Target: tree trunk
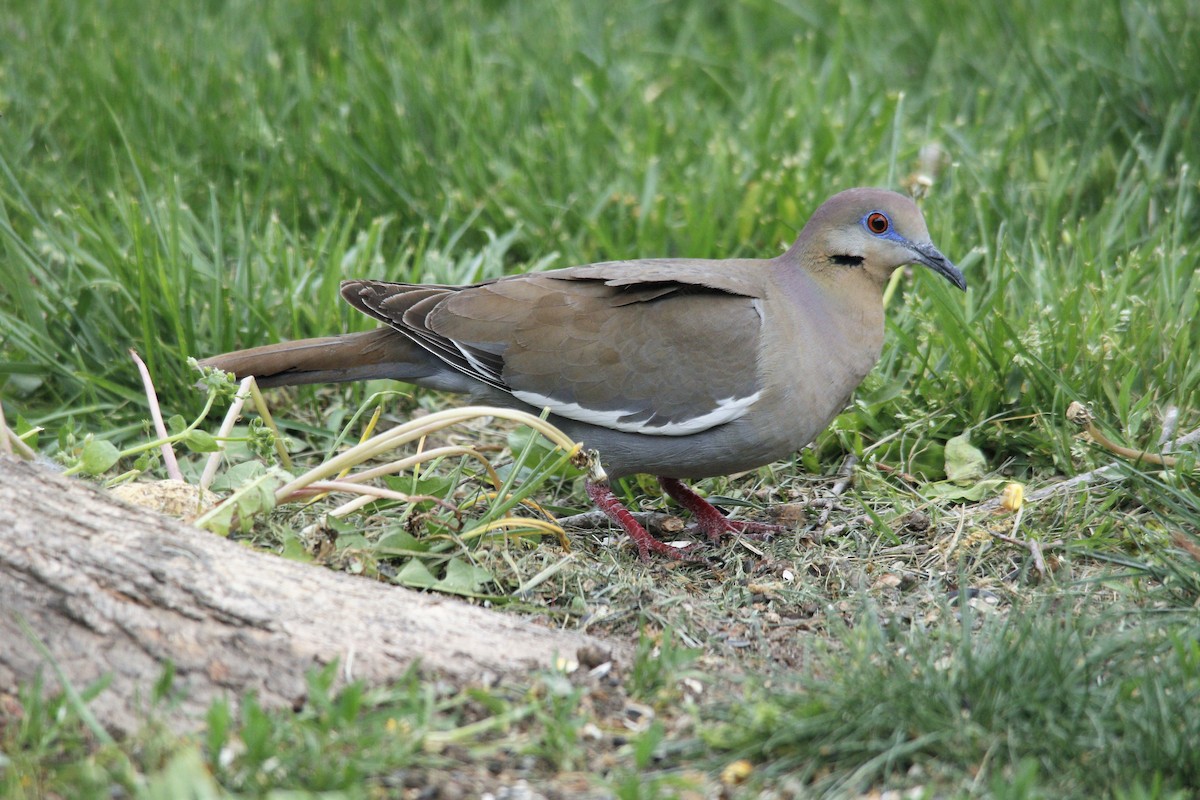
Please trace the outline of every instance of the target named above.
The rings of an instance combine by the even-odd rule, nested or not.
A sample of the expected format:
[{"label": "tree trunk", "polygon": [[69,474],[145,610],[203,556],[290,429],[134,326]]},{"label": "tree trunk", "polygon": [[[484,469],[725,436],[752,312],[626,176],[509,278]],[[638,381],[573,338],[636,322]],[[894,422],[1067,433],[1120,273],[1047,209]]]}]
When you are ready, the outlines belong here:
[{"label": "tree trunk", "polygon": [[171,721],[193,726],[217,695],[232,699],[253,688],[266,706],[293,705],[305,695],[305,672],[337,658],[341,674],[376,685],[399,677],[416,660],[424,672],[464,683],[550,664],[556,656],[572,657],[583,645],[613,651],[627,662],[629,649],[573,632],[549,629],[511,615],[495,613],[443,596],[425,594],[261,553],[145,509],[123,504],[91,485],[63,477],[44,467],[0,457],[0,691],[10,691],[41,669],[51,683],[52,671],[19,622],[24,620],[78,690],[109,672],[112,684],[90,704],[94,713],[110,730],[127,731],[139,724],[139,708],[168,659],[175,664],[177,685],[186,695]]}]

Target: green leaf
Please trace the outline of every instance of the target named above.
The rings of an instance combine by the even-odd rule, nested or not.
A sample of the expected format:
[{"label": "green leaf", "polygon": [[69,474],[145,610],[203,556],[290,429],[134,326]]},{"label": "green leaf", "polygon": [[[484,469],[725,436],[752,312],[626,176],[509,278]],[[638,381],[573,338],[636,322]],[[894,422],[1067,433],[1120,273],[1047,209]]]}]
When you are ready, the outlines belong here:
[{"label": "green leaf", "polygon": [[227,535],[232,525],[234,512],[236,511],[240,529],[248,529],[255,517],[271,510],[275,505],[275,491],[291,478],[290,474],[279,468],[265,469],[260,462],[245,462],[232,468],[213,483],[214,490],[235,490],[231,498],[223,502],[203,526],[221,535]]},{"label": "green leaf", "polygon": [[287,559],[307,563],[311,563],[313,559],[306,549],[304,544],[297,532],[289,527],[281,531],[281,546],[280,555]]},{"label": "green leaf", "polygon": [[210,488],[214,491],[228,491],[233,490],[265,474],[266,468],[261,462],[253,461],[246,461],[233,466],[215,478]]},{"label": "green leaf", "polygon": [[968,501],[977,502],[1000,491],[1007,481],[1002,479],[991,479],[978,481],[968,484],[960,484],[949,481],[943,481],[924,485],[921,492],[928,497],[952,501]]},{"label": "green leaf", "polygon": [[[385,485],[396,491],[412,495],[426,495],[436,497],[447,497],[457,485],[457,481],[450,476],[437,474],[428,474],[415,480],[409,475],[403,476],[389,475],[384,477]],[[422,501],[416,504],[419,509],[424,509],[433,505],[431,501]]]},{"label": "green leaf", "polygon": [[213,701],[205,715],[206,727],[206,732],[203,736],[208,752],[214,755],[214,762],[229,741],[229,735],[233,720],[232,711],[227,698],[221,697]]},{"label": "green leaf", "polygon": [[455,556],[447,564],[445,577],[434,586],[436,590],[449,593],[471,595],[480,593],[485,584],[492,582],[493,578],[490,572],[484,568],[473,565]]},{"label": "green leaf", "polygon": [[218,800],[226,796],[210,772],[197,746],[189,746],[176,753],[160,772],[150,775],[145,787],[138,795],[146,800]]},{"label": "green leaf", "polygon": [[362,550],[368,548],[369,543],[366,537],[361,533],[356,532],[351,534],[339,534],[335,543],[335,550],[340,551],[351,549]]},{"label": "green leaf", "polygon": [[115,465],[119,458],[119,449],[109,441],[91,438],[85,444],[82,450],[81,457],[82,468],[86,474],[95,476],[105,472]]},{"label": "green leaf", "polygon": [[968,431],[947,441],[945,448],[945,471],[948,480],[959,482],[973,481],[983,477],[986,470],[986,458],[982,452],[971,444]]},{"label": "green leaf", "polygon": [[152,696],[156,702],[160,702],[168,698],[174,685],[174,681],[176,673],[174,662],[169,659],[167,659],[158,678],[153,685]]},{"label": "green leaf", "polygon": [[36,426],[31,425],[23,415],[18,415],[14,426],[13,427],[17,435],[22,438],[24,442],[34,450],[38,450],[38,432],[28,436],[25,434],[36,430]]},{"label": "green leaf", "polygon": [[236,496],[235,502],[237,507],[238,515],[243,529],[247,529],[250,522],[255,516],[269,512],[275,507],[275,490],[282,483],[270,477],[263,480],[244,487]]},{"label": "green leaf", "polygon": [[187,434],[182,441],[189,450],[196,453],[205,453],[216,452],[219,448],[217,441],[212,435],[205,431],[198,429],[194,429]]},{"label": "green leaf", "polygon": [[400,528],[396,528],[385,533],[377,540],[374,550],[382,555],[387,555],[391,551],[416,551],[425,552],[430,548],[428,543],[418,539],[409,532]]},{"label": "green leaf", "polygon": [[143,472],[148,471],[158,464],[160,457],[160,451],[154,450],[147,450],[138,455],[133,465],[133,469]]},{"label": "green leaf", "polygon": [[662,723],[656,720],[651,724],[649,728],[635,738],[633,742],[635,763],[639,770],[646,770],[651,767],[653,757],[660,744],[665,737],[665,729]]},{"label": "green leaf", "polygon": [[205,528],[220,536],[229,536],[233,521],[233,516],[236,510],[236,505],[231,503],[221,506],[215,510],[204,525]]},{"label": "green leaf", "polygon": [[[514,457],[518,459],[526,453],[525,464],[538,464],[557,449],[550,441],[532,429],[523,427],[512,430],[507,437],[507,444]],[[582,475],[582,471],[574,467],[568,462],[554,472],[554,476],[574,479]]]},{"label": "green leaf", "polygon": [[412,559],[395,575],[394,582],[412,588],[432,588],[438,584],[438,580],[420,560]]}]

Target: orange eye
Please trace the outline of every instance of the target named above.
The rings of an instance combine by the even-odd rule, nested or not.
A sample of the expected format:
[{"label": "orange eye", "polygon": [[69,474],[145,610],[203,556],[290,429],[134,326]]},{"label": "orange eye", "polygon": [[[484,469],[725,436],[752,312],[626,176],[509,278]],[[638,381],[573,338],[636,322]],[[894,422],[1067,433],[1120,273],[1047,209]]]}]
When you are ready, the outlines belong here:
[{"label": "orange eye", "polygon": [[887,232],[890,226],[890,222],[887,216],[880,212],[873,212],[866,217],[866,225],[871,232],[875,234],[882,234]]}]

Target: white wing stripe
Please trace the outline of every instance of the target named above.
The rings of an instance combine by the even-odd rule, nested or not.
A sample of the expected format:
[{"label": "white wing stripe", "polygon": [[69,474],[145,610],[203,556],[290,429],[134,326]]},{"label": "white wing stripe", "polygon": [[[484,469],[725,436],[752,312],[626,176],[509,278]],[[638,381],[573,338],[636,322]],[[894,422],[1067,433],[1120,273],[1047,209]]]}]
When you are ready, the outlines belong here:
[{"label": "white wing stripe", "polygon": [[605,411],[587,408],[575,403],[566,403],[532,392],[513,390],[513,394],[516,398],[537,408],[549,408],[552,413],[569,419],[619,431],[649,435],[679,436],[697,433],[740,418],[759,399],[761,392],[742,398],[728,398],[718,401],[717,406],[705,414],[679,421],[661,424],[652,424],[645,421],[622,421],[623,417],[639,414],[638,410],[625,410]]},{"label": "white wing stripe", "polygon": [[470,351],[454,339],[448,339],[458,350],[467,362],[473,371],[480,376],[485,376],[495,381],[499,381],[500,377],[495,370],[479,361]]}]

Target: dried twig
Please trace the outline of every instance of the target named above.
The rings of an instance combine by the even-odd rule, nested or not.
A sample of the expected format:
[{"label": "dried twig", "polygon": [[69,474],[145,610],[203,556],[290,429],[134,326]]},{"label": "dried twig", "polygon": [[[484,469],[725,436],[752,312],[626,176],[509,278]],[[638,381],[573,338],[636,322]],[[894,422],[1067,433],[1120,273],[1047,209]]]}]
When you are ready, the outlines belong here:
[{"label": "dried twig", "polygon": [[206,491],[214,479],[225,449],[225,441],[231,434],[233,428],[240,416],[243,407],[248,396],[250,384],[255,379],[251,376],[244,379],[222,422],[217,434],[218,450],[210,454],[206,461],[199,483],[201,491]]},{"label": "dried twig", "polygon": [[1178,438],[1164,444],[1162,448],[1164,452],[1173,452],[1185,446],[1200,443],[1200,427]]},{"label": "dried twig", "polygon": [[[471,448],[449,447],[422,450],[415,455],[351,474],[351,469],[406,444],[422,443],[429,434],[475,417],[499,417],[519,422],[543,435],[574,461],[580,461],[580,447],[543,419],[524,412],[490,407],[464,407],[431,414],[372,436],[274,490],[274,505],[332,491],[347,492],[359,496],[333,511],[333,515],[343,515],[379,498],[407,501],[431,500],[449,509],[461,521],[461,510],[446,501],[427,496],[413,496],[363,484],[365,480],[417,467],[422,463],[449,456],[467,456],[479,460],[497,491],[503,489],[503,482],[486,458]],[[507,518],[486,523],[462,535],[470,538],[493,530],[520,527],[537,529],[557,534],[565,543],[565,536],[553,521]],[[240,493],[252,487],[248,484],[197,519],[195,524],[203,527],[237,501]],[[253,395],[256,388],[250,378],[243,388]],[[226,432],[236,415],[229,415],[223,428]],[[239,391],[239,400],[245,395],[246,391]]]},{"label": "dried twig", "polygon": [[275,423],[265,399],[261,393],[253,376],[248,376],[242,380],[217,434],[218,450],[210,455],[206,462],[200,481],[201,488],[206,489],[212,483],[224,452],[224,440],[229,438],[247,400],[253,400],[255,409],[264,423],[274,433],[274,444],[276,452],[284,469],[290,471],[292,467],[292,462],[284,444],[283,437]]},{"label": "dried twig", "polygon": [[1169,450],[1170,446],[1175,435],[1179,417],[1179,408],[1173,405],[1168,407],[1163,414],[1162,431],[1158,442],[1159,448],[1165,452]]},{"label": "dried twig", "polygon": [[[1069,493],[1076,489],[1100,483],[1121,481],[1125,477],[1111,475],[1113,463],[1102,467],[1076,476],[1067,480],[1038,489],[1025,495],[1025,502],[1036,502],[1055,496]],[[1002,496],[996,496],[966,509],[974,513],[991,513],[1001,508],[1006,501]]]},{"label": "dried twig", "polygon": [[[1124,475],[1114,473],[1117,461],[1055,484],[1041,488],[1026,495],[1025,502],[1036,502],[1055,496],[1065,494],[1080,488],[1101,483],[1124,481]],[[1082,409],[1088,423],[1085,430],[1102,445],[1106,442],[1113,446],[1108,448],[1118,455],[1170,467],[1177,463],[1177,458],[1124,448],[1113,444],[1097,430],[1089,414],[1081,404],[1073,404],[1068,410],[1068,417],[1075,413],[1078,419],[1085,418],[1078,415],[1078,410]],[[1175,451],[1182,447],[1200,442],[1200,429],[1196,429],[1162,446],[1163,451]],[[971,507],[970,511],[977,513],[990,513],[1000,508],[1004,502],[1003,497],[995,497]],[[1073,419],[1078,424],[1085,424]]]},{"label": "dried twig", "polygon": [[[152,419],[157,436],[163,440],[167,440],[169,436],[162,418],[161,411],[152,379],[144,362],[135,350],[130,349],[129,353],[137,366],[143,385]],[[183,477],[171,445],[170,441],[163,441],[161,448],[164,466],[170,479],[174,480],[183,481]]]},{"label": "dried twig", "polygon": [[[585,512],[557,518],[557,522],[563,527],[579,530],[596,530],[608,527],[612,524],[608,517],[598,509]],[[671,530],[672,526],[679,522],[679,518],[664,512],[633,512],[632,515],[635,520],[649,531],[661,533],[674,533],[679,529]]]},{"label": "dried twig", "polygon": [[[839,497],[852,483],[854,470],[858,460],[856,455],[850,454],[844,460],[838,472],[838,477],[831,490],[831,498]],[[828,522],[830,516],[834,509],[832,498],[829,504],[822,512],[816,525],[817,529],[823,529]]]},{"label": "dried twig", "polygon": [[9,430],[5,421],[2,402],[0,405],[0,453],[9,456],[13,456],[13,451],[9,435]]},{"label": "dried twig", "polygon": [[857,516],[837,525],[835,525],[821,532],[822,537],[836,536],[851,528],[864,527],[870,526],[874,521],[869,515],[863,514]]},{"label": "dried twig", "polygon": [[1007,535],[990,530],[987,531],[992,537],[1001,541],[1027,550],[1031,555],[1040,580],[1045,580],[1049,574],[1043,554],[1043,550],[1064,545],[1064,541],[1060,539],[1045,543],[1032,538],[1022,538],[1017,535],[1023,518],[1024,502],[1018,498],[1011,533]]},{"label": "dried twig", "polygon": [[379,499],[384,499],[407,503],[430,501],[448,510],[457,518],[461,518],[461,512],[455,505],[435,496],[429,495],[414,495],[372,485],[365,485],[352,481],[316,481],[286,497],[280,499],[280,503],[322,495],[332,492],[340,492],[358,495],[355,500],[329,512],[329,516],[334,517],[344,516],[360,507]]},{"label": "dried twig", "polygon": [[1082,427],[1089,436],[1098,444],[1117,455],[1133,460],[1154,464],[1171,468],[1177,465],[1178,459],[1171,456],[1165,456],[1147,451],[1130,448],[1114,443],[1103,434],[1095,424],[1091,413],[1082,403],[1072,402],[1068,408],[1066,413],[1068,420]]},{"label": "dried twig", "polygon": [[11,456],[15,453],[25,460],[34,460],[38,454],[8,427],[4,416],[2,404],[0,404],[0,453]]}]

